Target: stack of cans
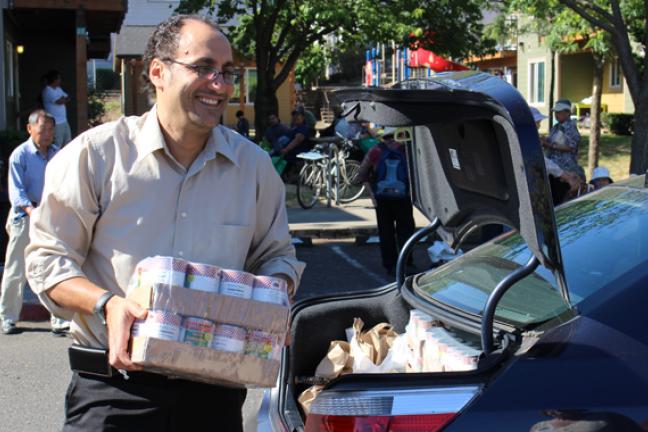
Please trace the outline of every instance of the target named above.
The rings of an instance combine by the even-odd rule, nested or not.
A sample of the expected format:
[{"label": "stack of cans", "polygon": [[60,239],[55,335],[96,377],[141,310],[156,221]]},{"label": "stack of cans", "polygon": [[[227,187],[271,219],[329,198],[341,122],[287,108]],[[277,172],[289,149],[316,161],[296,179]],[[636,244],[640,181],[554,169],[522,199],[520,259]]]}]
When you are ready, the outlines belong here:
[{"label": "stack of cans", "polygon": [[[289,305],[286,282],[282,279],[268,276],[255,276],[246,272],[221,268],[207,264],[195,263],[171,257],[157,256],[140,261],[130,285],[135,287],[162,284],[202,291],[285,306]],[[251,329],[193,316],[183,316],[163,310],[149,310],[146,320],[137,320],[133,326],[132,336],[142,336],[182,342],[194,346],[211,348],[217,350],[248,355],[266,359],[278,360],[283,346],[283,336],[256,329]]]}]

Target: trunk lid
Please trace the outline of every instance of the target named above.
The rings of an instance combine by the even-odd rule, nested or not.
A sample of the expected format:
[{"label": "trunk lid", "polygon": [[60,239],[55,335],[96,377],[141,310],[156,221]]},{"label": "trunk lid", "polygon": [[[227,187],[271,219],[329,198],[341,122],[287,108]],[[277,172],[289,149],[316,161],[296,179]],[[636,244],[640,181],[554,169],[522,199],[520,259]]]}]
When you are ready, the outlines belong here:
[{"label": "trunk lid", "polygon": [[438,74],[431,78],[405,81],[390,89],[374,88],[350,89],[336,92],[337,98],[342,101],[349,120],[373,122],[380,125],[412,128],[412,139],[407,151],[413,204],[429,219],[439,218],[443,227],[453,230],[460,235],[477,226],[493,223],[508,225],[518,231],[541,264],[554,272],[565,301],[569,298],[565,281],[549,183],[537,130],[527,104],[517,90],[501,79],[484,73],[470,71]]}]

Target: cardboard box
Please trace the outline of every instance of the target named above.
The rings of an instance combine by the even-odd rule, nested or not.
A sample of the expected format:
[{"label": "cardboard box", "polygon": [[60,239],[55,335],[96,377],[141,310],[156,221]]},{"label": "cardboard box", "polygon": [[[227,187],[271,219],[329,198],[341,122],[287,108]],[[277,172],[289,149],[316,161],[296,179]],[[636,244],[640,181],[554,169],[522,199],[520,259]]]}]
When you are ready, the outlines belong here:
[{"label": "cardboard box", "polygon": [[[280,365],[279,361],[259,358],[255,356],[220,351],[210,348],[194,346],[177,341],[164,340],[142,336],[131,337],[131,357],[134,363],[144,366],[145,370],[175,377],[235,387],[271,387],[275,385]],[[127,297],[148,309],[164,310],[182,315],[202,318],[217,322],[265,331],[285,337],[289,318],[289,307],[233,297],[162,284],[145,287],[137,287],[130,292]]]}]

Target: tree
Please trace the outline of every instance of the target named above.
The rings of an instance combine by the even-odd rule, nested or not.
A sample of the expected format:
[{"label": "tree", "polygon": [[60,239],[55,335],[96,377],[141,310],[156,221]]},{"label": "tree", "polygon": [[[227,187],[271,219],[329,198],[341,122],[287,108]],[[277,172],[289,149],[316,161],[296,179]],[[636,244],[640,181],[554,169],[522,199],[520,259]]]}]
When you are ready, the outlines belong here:
[{"label": "tree", "polygon": [[[600,135],[600,119],[603,71],[603,67],[606,61],[610,59],[612,51],[609,35],[605,32],[595,28],[587,21],[570,9],[563,6],[556,0],[511,0],[506,3],[506,13],[521,13],[533,18],[527,25],[521,26],[518,30],[525,32],[532,32],[544,36],[546,46],[551,50],[551,77],[550,91],[553,91],[555,53],[568,53],[583,50],[587,50],[591,52],[594,61],[593,74],[592,99],[590,114],[590,121],[591,127],[589,139],[588,166],[589,175],[598,164]],[[550,97],[549,105],[553,104],[553,93]]]},{"label": "tree", "polygon": [[648,22],[647,18],[648,2],[637,0],[607,0],[603,1],[581,0],[557,0],[563,5],[572,10],[593,26],[609,34],[625,77],[628,88],[635,106],[634,121],[634,131],[632,141],[630,173],[643,174],[648,167],[648,56],[644,55],[645,51],[648,46]]},{"label": "tree", "polygon": [[[432,0],[424,2],[408,0],[181,0],[177,12],[188,13],[207,8],[223,23],[236,17],[238,24],[229,34],[233,44],[241,53],[249,55],[255,59],[257,67],[257,85],[255,103],[255,125],[258,136],[264,132],[267,115],[278,111],[277,90],[286,79],[300,57],[316,43],[322,43],[326,35],[335,33],[343,45],[391,40],[407,42],[424,37],[426,46],[432,46],[437,54],[458,57],[481,53],[489,44],[481,38],[481,5],[484,0]],[[434,34],[425,31],[434,28]]]}]

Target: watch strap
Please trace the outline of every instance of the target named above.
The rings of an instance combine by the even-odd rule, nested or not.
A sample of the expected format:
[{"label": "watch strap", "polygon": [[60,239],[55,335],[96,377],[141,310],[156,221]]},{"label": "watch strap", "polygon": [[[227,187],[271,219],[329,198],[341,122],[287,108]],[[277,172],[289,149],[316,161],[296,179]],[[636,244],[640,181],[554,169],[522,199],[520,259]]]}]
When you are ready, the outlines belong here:
[{"label": "watch strap", "polygon": [[108,301],[116,294],[110,291],[106,291],[100,296],[94,306],[93,311],[94,315],[100,318],[103,325],[106,325],[106,321],[105,306]]}]

